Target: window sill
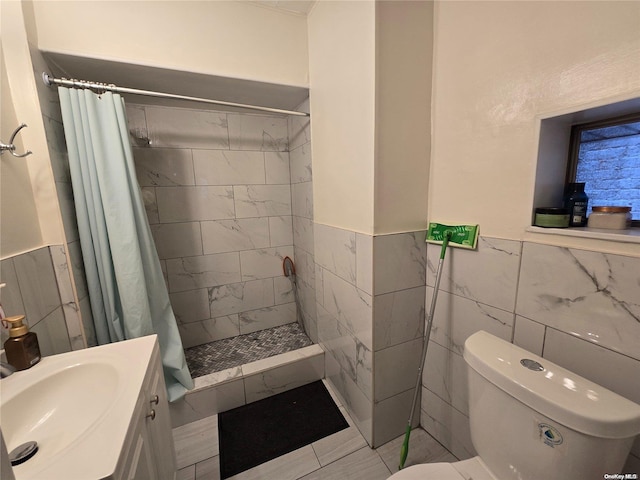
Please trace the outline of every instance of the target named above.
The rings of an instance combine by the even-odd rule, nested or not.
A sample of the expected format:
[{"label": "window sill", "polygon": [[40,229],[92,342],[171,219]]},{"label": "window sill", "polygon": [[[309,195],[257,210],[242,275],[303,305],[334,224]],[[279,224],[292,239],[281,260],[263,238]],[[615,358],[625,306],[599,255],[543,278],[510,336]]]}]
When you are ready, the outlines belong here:
[{"label": "window sill", "polygon": [[640,244],[640,228],[633,228],[625,230],[615,230],[597,229],[585,227],[563,228],[546,228],[534,226],[530,226],[525,229],[528,232],[539,234],[550,234],[564,236],[586,238],[616,242],[621,243],[631,243]]}]

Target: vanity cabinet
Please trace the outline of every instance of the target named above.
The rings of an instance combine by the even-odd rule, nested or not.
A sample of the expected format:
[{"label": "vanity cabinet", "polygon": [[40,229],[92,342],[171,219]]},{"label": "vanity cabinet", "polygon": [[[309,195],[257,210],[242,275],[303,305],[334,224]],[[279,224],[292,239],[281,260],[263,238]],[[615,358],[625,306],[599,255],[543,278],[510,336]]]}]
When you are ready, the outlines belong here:
[{"label": "vanity cabinet", "polygon": [[176,475],[176,463],[167,396],[158,345],[156,341],[140,392],[128,432],[125,440],[116,472],[112,478],[116,480],[174,480]]}]

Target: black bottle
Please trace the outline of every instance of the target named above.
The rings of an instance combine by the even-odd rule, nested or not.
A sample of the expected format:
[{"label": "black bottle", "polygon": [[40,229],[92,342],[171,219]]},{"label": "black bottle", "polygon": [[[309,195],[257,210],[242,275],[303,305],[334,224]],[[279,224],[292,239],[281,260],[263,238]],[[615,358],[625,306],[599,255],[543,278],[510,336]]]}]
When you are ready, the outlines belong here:
[{"label": "black bottle", "polygon": [[566,186],[564,198],[564,206],[570,213],[569,226],[574,227],[584,227],[587,223],[587,213],[588,197],[584,191],[585,183],[570,183]]}]

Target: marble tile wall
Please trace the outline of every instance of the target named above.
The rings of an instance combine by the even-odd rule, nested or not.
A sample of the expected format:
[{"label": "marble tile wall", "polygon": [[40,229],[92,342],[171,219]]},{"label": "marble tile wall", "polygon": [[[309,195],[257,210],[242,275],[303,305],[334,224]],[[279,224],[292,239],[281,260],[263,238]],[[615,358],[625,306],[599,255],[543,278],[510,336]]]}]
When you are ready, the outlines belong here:
[{"label": "marble tile wall", "polygon": [[[137,170],[150,222],[154,231],[168,285],[173,286],[172,300],[181,314],[181,330],[187,346],[296,321],[291,285],[287,278],[278,278],[282,256],[298,254],[302,260],[298,275],[305,322],[310,335],[317,337],[315,319],[311,170],[309,119],[288,120],[279,117],[249,116],[222,113],[132,106],[128,111],[135,148]],[[45,87],[38,90],[67,242],[64,252],[71,259],[63,264],[57,251],[58,264],[71,265],[70,275],[75,287],[64,290],[70,298],[63,312],[70,331],[81,321],[86,340],[74,342],[73,349],[96,344],[74,208],[67,153],[57,91]],[[289,133],[292,138],[294,178],[299,187],[294,203],[291,198],[291,175],[289,163]],[[213,299],[225,294],[230,312],[210,307]],[[33,51],[34,69],[38,72],[49,70],[39,52]],[[294,253],[294,217],[296,221],[296,249]]]},{"label": "marble tile wall", "polygon": [[[425,313],[424,308],[426,277],[426,256],[425,231],[411,232],[377,236],[373,238],[373,377],[374,381],[373,446],[377,447],[402,434],[406,426],[413,398],[421,353]],[[415,407],[414,426],[419,423],[419,408]]]},{"label": "marble tile wall", "polygon": [[80,328],[85,335],[72,335],[72,349],[76,349],[97,345],[90,306],[77,225],[67,150],[57,89],[46,86],[41,79],[42,72],[51,71],[41,53],[31,46],[30,51],[36,79],[37,92],[40,105],[57,194],[61,212],[66,244],[52,251],[52,256],[55,252],[55,264],[69,271],[63,275],[69,276],[74,288],[70,286],[61,290],[65,307],[63,312],[68,332],[75,332]]},{"label": "marble tile wall", "polygon": [[[424,316],[426,250],[423,231],[380,236],[372,236],[328,226],[315,224],[316,285],[319,339],[325,350],[327,378],[340,394],[354,421],[371,446],[378,446],[400,435],[404,430],[413,396],[421,348],[421,338]],[[419,420],[419,415],[415,415],[415,425]]]},{"label": "marble tile wall", "polygon": [[[299,305],[305,330],[312,341],[318,342],[318,330],[316,306],[316,269],[314,245],[313,198],[310,117],[289,116],[288,121],[290,170],[293,238]],[[309,103],[308,99],[295,109],[299,111],[309,112]]]},{"label": "marble tile wall", "polygon": [[369,444],[373,442],[373,298],[372,265],[373,237],[351,231],[316,223],[314,227],[316,304],[319,342],[325,351],[325,371],[327,379],[338,393],[354,422]]},{"label": "marble tile wall", "polygon": [[[6,316],[25,315],[27,324],[37,335],[42,356],[57,354],[84,347],[83,331],[77,315],[73,315],[77,307],[71,294],[71,279],[62,244],[41,248],[5,259],[0,262],[0,281],[7,284],[0,292],[0,300]],[[8,337],[8,331],[3,328],[0,332],[0,343],[4,344]]]},{"label": "marble tile wall", "polygon": [[[629,380],[640,376],[640,357],[637,346],[640,341],[640,307],[638,289],[640,282],[640,258],[508,240],[480,237],[477,251],[450,248],[447,253],[434,320],[431,340],[423,373],[421,425],[461,459],[476,455],[470,438],[467,403],[466,365],[462,357],[464,340],[475,331],[484,330],[521,346],[640,404],[640,383]],[[440,247],[427,245],[427,287],[426,306],[430,305]],[[640,442],[636,441],[627,465],[640,465]]]},{"label": "marble tile wall", "polygon": [[[299,134],[284,117],[128,104],[127,110],[137,175],[155,242],[160,257],[184,346],[188,347],[296,321],[295,301],[291,281],[283,275],[282,264],[284,257],[301,258],[306,250],[294,250],[294,239],[303,235],[295,230],[298,206],[292,200],[292,171],[297,182],[310,182],[310,156],[303,154],[309,143],[289,143],[290,132]],[[302,268],[299,284],[312,285],[313,279],[303,276]],[[309,126],[299,125],[303,131]]]}]

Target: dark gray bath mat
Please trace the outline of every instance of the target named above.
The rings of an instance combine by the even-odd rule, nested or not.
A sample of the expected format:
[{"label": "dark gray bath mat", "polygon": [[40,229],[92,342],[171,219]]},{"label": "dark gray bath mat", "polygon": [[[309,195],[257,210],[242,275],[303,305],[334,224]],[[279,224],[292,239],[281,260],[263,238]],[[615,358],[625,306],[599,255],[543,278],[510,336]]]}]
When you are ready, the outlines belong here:
[{"label": "dark gray bath mat", "polygon": [[328,392],[322,381],[317,381],[298,388],[218,414],[218,421],[220,452],[220,468],[221,478],[225,479],[311,443],[348,427],[348,424]]}]

